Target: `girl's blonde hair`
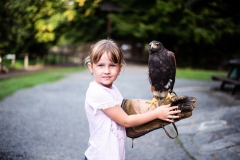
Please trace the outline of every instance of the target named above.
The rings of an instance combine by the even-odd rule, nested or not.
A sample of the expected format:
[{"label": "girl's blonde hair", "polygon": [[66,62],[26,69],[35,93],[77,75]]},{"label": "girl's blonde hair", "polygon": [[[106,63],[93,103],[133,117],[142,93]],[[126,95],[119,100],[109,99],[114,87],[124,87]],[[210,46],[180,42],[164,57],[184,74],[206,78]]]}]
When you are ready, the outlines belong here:
[{"label": "girl's blonde hair", "polygon": [[114,63],[120,64],[124,65],[125,63],[123,56],[123,53],[119,46],[112,40],[110,39],[104,39],[99,41],[92,46],[90,50],[89,56],[84,59],[86,66],[89,63],[94,64],[92,63],[97,63],[100,59],[103,54],[106,53],[109,59]]}]

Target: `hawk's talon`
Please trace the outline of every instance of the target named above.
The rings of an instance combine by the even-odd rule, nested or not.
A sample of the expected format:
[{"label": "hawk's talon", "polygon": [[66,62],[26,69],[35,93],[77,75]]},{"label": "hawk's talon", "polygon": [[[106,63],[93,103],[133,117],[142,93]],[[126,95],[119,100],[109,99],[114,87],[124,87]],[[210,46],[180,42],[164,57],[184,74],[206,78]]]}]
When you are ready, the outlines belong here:
[{"label": "hawk's talon", "polygon": [[157,98],[153,98],[151,102],[145,102],[147,103],[151,104],[150,105],[148,109],[148,110],[151,109],[151,108],[153,105],[158,103],[158,99]]},{"label": "hawk's talon", "polygon": [[168,93],[165,99],[166,100],[171,99],[173,96],[169,93]]}]

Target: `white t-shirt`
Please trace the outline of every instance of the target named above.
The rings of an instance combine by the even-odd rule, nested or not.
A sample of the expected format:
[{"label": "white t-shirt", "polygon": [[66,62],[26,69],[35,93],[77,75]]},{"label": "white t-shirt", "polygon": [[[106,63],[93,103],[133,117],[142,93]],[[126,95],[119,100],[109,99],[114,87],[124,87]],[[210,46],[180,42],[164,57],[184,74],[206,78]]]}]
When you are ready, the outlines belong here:
[{"label": "white t-shirt", "polygon": [[115,85],[112,86],[112,88],[108,88],[101,85],[96,82],[91,82],[88,89],[86,93],[85,108],[89,124],[90,136],[88,145],[88,149],[86,150],[85,155],[89,160],[125,160],[125,148],[126,136],[125,127],[119,125],[107,116],[102,110],[118,105],[120,106],[122,102],[123,98],[121,94]]}]

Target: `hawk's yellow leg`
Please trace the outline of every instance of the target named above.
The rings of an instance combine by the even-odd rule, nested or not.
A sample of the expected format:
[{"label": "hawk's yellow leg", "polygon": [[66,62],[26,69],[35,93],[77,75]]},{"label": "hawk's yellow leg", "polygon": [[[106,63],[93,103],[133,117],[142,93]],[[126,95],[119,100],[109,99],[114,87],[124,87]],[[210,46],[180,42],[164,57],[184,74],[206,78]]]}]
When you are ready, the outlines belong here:
[{"label": "hawk's yellow leg", "polygon": [[153,106],[153,105],[158,103],[158,99],[154,97],[151,102],[146,102],[150,104],[149,109]]},{"label": "hawk's yellow leg", "polygon": [[171,99],[173,96],[172,97],[170,93],[169,92],[165,98],[167,101],[167,99]]}]

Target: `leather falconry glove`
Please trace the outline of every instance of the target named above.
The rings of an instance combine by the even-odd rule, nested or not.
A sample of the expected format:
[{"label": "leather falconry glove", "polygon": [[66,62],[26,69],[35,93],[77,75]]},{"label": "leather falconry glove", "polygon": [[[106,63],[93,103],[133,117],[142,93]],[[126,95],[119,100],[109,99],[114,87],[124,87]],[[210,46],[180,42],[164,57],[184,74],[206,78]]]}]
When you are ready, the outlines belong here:
[{"label": "leather falconry glove", "polygon": [[[192,113],[193,110],[196,106],[196,99],[195,97],[183,96],[179,96],[173,95],[171,99],[168,99],[158,100],[158,105],[154,104],[153,106],[149,107],[151,102],[151,100],[139,99],[124,99],[121,106],[125,112],[129,115],[135,114],[139,114],[147,112],[163,105],[171,104],[171,106],[178,106],[178,110],[181,110],[181,112],[175,115],[179,116],[179,118],[173,120],[176,122],[189,117],[193,114]],[[164,127],[165,126],[171,123],[171,122],[166,121],[158,119],[149,122],[138,126],[126,128],[126,133],[127,137],[132,138],[137,138],[142,136],[154,130],[161,128],[163,128],[168,136],[169,137],[173,139],[177,137],[178,135],[178,131],[176,126],[174,122],[172,122],[173,125],[177,134],[176,137],[172,137],[166,130]]]}]

